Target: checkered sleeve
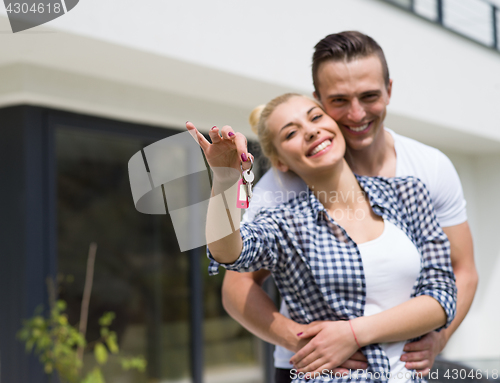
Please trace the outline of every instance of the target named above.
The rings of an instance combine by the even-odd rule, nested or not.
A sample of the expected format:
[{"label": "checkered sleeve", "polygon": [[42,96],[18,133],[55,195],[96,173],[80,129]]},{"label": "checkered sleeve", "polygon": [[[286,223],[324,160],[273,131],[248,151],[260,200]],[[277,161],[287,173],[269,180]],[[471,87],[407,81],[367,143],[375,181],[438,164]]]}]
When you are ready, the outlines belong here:
[{"label": "checkered sleeve", "polygon": [[219,265],[229,270],[244,272],[255,271],[261,269],[266,269],[273,271],[276,267],[278,260],[278,255],[284,239],[283,231],[277,221],[273,216],[273,212],[264,210],[256,218],[253,222],[246,222],[241,225],[240,231],[243,242],[243,246],[241,254],[235,262],[231,264],[225,264],[217,262],[213,257],[207,246],[207,254],[210,260],[209,269],[209,274],[212,275],[218,274]]},{"label": "checkered sleeve", "polygon": [[447,315],[447,322],[441,329],[447,327],[455,317],[456,309],[456,285],[450,257],[450,243],[438,223],[429,193],[424,183],[415,177],[409,177],[402,185],[400,198],[406,206],[408,215],[408,222],[411,227],[416,243],[422,255],[421,272],[415,286],[413,296],[427,295],[433,297],[441,304]]}]

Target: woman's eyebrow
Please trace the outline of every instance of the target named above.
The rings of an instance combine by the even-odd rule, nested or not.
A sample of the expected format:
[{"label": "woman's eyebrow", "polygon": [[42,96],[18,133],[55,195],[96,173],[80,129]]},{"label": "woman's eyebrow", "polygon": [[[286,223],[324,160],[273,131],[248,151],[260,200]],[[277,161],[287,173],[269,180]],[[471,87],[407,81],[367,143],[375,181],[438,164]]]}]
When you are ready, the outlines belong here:
[{"label": "woman's eyebrow", "polygon": [[309,115],[310,112],[316,108],[318,108],[318,106],[313,106],[312,108],[307,111],[307,115]]},{"label": "woman's eyebrow", "polygon": [[[295,123],[293,122],[289,122],[280,129],[280,132],[284,129],[291,126],[295,125]],[[311,111],[312,111],[316,108],[320,108],[318,106],[314,106],[308,110],[306,114],[309,115]]]},{"label": "woman's eyebrow", "polygon": [[295,125],[293,122],[289,122],[280,129],[280,134],[282,130],[288,127]]}]

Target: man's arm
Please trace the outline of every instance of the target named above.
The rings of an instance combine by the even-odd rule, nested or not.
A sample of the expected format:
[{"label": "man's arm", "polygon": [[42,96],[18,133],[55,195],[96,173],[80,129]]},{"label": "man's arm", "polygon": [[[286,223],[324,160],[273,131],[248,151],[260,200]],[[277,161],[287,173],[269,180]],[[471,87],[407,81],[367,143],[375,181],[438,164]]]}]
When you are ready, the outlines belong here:
[{"label": "man's arm", "polygon": [[457,290],[457,313],[455,318],[449,327],[444,330],[447,341],[459,326],[467,314],[472,304],[478,282],[478,274],[475,265],[473,247],[473,241],[468,222],[447,228],[443,228],[443,230],[450,240],[451,248],[451,260],[456,279]]},{"label": "man's arm", "polygon": [[[260,338],[268,342],[296,352],[306,345],[311,340],[307,338],[300,338],[301,333],[314,326],[317,322],[306,325],[299,324],[279,313],[274,303],[262,288],[262,284],[271,273],[265,269],[254,272],[242,273],[226,270],[222,288],[222,302],[225,309],[230,315],[234,319],[249,331]],[[349,369],[367,369],[366,359],[362,353],[358,351],[338,369],[333,369],[334,373],[347,373]],[[330,358],[334,355],[329,354],[327,334],[323,333],[314,338],[323,343],[323,347],[317,347],[317,357]],[[320,340],[325,336],[324,343]]]},{"label": "man's arm", "polygon": [[298,351],[306,342],[298,338],[297,334],[301,332],[305,327],[280,314],[274,303],[262,288],[262,285],[271,272],[265,270],[261,270],[254,272],[242,273],[226,270],[222,288],[222,302],[225,309],[232,317],[253,334],[270,343],[281,346],[292,351]]},{"label": "man's arm", "polygon": [[407,361],[406,368],[411,369],[415,369],[419,372],[427,373],[432,365],[437,354],[439,354],[444,348],[449,339],[459,326],[468,312],[472,303],[476,291],[478,280],[478,276],[474,261],[473,244],[472,237],[468,223],[464,223],[454,226],[443,228],[443,230],[448,237],[451,247],[451,261],[456,280],[457,292],[457,309],[456,316],[449,327],[438,333],[434,332],[427,335],[419,341],[407,344],[404,349],[407,353],[402,356],[401,360]]}]

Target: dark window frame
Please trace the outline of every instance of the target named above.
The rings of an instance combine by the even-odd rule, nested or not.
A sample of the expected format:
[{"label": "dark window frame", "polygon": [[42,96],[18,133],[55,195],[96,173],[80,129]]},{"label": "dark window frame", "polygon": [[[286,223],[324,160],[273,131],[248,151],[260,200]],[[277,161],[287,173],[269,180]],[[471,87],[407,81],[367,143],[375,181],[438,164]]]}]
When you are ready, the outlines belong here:
[{"label": "dark window frame", "polygon": [[[0,249],[11,262],[4,268],[5,274],[12,273],[12,278],[2,278],[0,282],[2,307],[8,307],[13,315],[2,315],[0,334],[0,356],[2,363],[2,379],[13,382],[29,381],[33,383],[45,383],[49,381],[36,357],[26,355],[22,344],[14,337],[23,319],[32,316],[34,309],[41,303],[47,308],[48,302],[46,295],[45,278],[49,274],[53,279],[57,274],[57,225],[56,158],[55,137],[56,129],[61,127],[103,132],[150,141],[156,141],[175,134],[180,130],[123,121],[48,108],[26,105],[0,108],[0,117],[4,121],[0,149],[3,153],[0,168],[2,177],[9,187],[0,194],[3,200],[2,209],[6,211],[1,227],[12,226],[11,230],[4,230],[0,238],[4,244]],[[190,364],[193,383],[201,383],[203,372],[203,343],[202,328],[203,318],[202,277],[200,273],[200,257],[204,255],[204,249],[198,248],[189,252],[190,266],[190,291],[193,310],[190,316],[190,325],[192,334]],[[18,206],[10,206],[8,201],[20,195]],[[11,216],[15,222],[6,222]],[[30,210],[32,214],[21,215]],[[22,252],[17,258],[13,255]]]},{"label": "dark window frame", "polygon": [[465,33],[447,25],[445,21],[446,12],[444,5],[444,0],[436,0],[436,19],[432,19],[424,16],[415,11],[415,0],[409,0],[407,5],[404,5],[397,0],[378,0],[408,12],[421,19],[443,28],[456,35],[494,51],[500,54],[499,32],[500,28],[499,23],[499,7],[488,0],[478,0],[478,4],[480,2],[489,6],[490,8],[490,18],[492,38],[491,44],[486,44],[479,40]]}]

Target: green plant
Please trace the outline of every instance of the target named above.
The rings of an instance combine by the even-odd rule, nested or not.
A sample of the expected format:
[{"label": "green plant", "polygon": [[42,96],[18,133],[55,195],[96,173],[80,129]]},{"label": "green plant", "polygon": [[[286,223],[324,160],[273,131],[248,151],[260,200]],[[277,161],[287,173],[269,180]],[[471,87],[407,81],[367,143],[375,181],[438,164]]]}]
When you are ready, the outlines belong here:
[{"label": "green plant", "polygon": [[[44,367],[45,373],[53,374],[56,370],[62,383],[106,383],[100,367],[108,362],[109,353],[117,355],[120,353],[116,333],[109,328],[115,318],[115,314],[111,312],[104,313],[99,320],[100,330],[100,338],[88,345],[85,336],[89,301],[92,282],[93,264],[95,257],[96,246],[91,244],[87,269],[87,278],[84,289],[87,293],[82,300],[82,308],[79,329],[69,324],[66,312],[66,302],[62,300],[55,301],[55,292],[53,280],[48,279],[49,300],[51,308],[46,318],[42,313],[42,307],[38,308],[33,317],[24,321],[23,326],[16,336],[25,343],[27,352],[34,352],[39,358]],[[141,356],[136,357],[120,358],[121,365],[124,370],[135,369],[144,373],[147,361]],[[95,359],[98,365],[83,377],[82,374],[84,349],[93,347]]]}]

